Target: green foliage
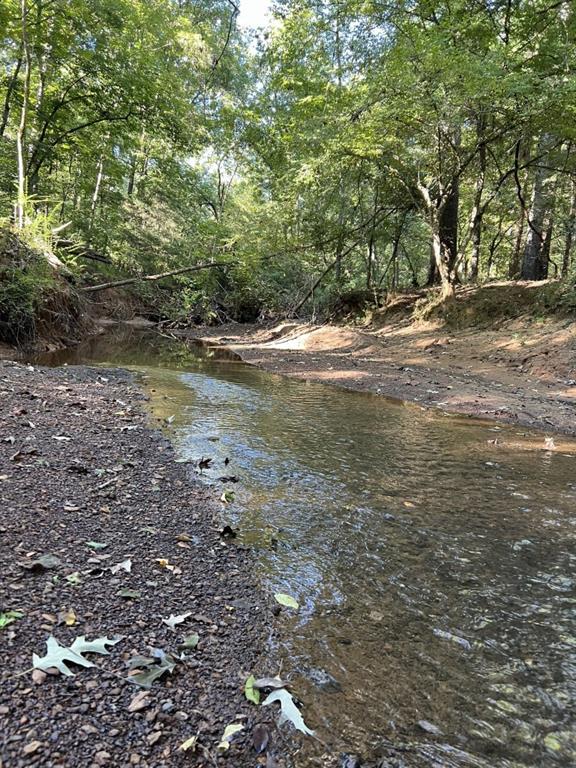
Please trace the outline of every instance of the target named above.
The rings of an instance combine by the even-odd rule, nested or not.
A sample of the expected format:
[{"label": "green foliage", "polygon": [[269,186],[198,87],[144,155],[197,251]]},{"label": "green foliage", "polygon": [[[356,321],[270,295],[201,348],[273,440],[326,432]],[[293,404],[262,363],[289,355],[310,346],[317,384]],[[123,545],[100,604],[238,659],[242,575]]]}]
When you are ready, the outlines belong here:
[{"label": "green foliage", "polygon": [[[20,237],[34,249],[47,250],[63,238],[87,249],[99,262],[75,255],[71,264],[76,274],[99,272],[101,278],[158,273],[215,259],[229,268],[177,278],[167,285],[135,289],[162,314],[183,322],[215,322],[291,312],[305,300],[303,310],[316,316],[328,315],[342,296],[364,291],[395,291],[441,280],[443,284],[517,276],[574,275],[572,242],[576,239],[576,13],[572,3],[529,0],[511,4],[431,0],[385,4],[355,0],[277,0],[272,27],[260,36],[238,30],[234,5],[225,0],[172,3],[165,0],[75,0],[65,5],[30,4],[26,17],[28,50],[24,44],[20,1],[0,0],[1,65],[0,104],[5,105],[0,125],[0,222],[11,220],[16,194],[18,136],[24,125],[25,225]],[[530,266],[530,242],[535,241],[537,269]],[[22,321],[25,325],[32,300],[24,302]],[[17,295],[23,278],[15,273]]]},{"label": "green foliage", "polygon": [[0,340],[16,346],[26,346],[34,341],[36,337],[36,324],[39,307],[43,301],[46,293],[52,290],[54,286],[53,276],[47,263],[38,258],[23,267],[7,266],[0,264]]}]

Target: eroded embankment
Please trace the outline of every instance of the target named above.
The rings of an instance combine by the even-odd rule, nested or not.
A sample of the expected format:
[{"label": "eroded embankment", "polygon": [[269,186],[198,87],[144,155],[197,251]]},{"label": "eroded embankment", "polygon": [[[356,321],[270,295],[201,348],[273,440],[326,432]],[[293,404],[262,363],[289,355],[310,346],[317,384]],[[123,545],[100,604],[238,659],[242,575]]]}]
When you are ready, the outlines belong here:
[{"label": "eroded embankment", "polygon": [[[148,427],[141,394],[125,373],[82,368],[45,369],[0,362],[0,441],[1,565],[0,610],[13,621],[2,629],[1,701],[2,737],[0,766],[171,766],[180,764],[253,766],[256,758],[249,740],[256,720],[268,714],[245,701],[242,684],[249,673],[271,674],[264,658],[269,620],[266,601],[253,580],[251,557],[242,549],[224,542],[219,535],[209,489],[199,485],[178,462],[166,438]],[[75,677],[32,672],[32,654],[45,655],[49,636],[68,646],[80,635],[88,639],[123,637],[106,655],[86,654],[95,667],[73,667]],[[146,690],[127,680],[130,663],[146,672],[165,662],[165,654],[181,655],[183,639],[196,634],[199,642]],[[245,729],[234,738],[226,759],[218,756],[217,745],[227,724],[240,722]],[[180,744],[196,735],[199,739],[194,754],[179,751]],[[180,617],[170,628],[170,616]],[[150,657],[136,663],[136,656]]]},{"label": "eroded embankment", "polygon": [[374,392],[446,411],[537,428],[549,434],[560,433],[576,436],[576,328],[571,319],[550,319],[537,322],[529,318],[515,318],[502,323],[496,328],[451,330],[438,322],[419,323],[403,322],[383,326],[377,330],[361,331],[349,328],[286,323],[270,328],[234,325],[218,329],[217,333],[195,332],[189,335],[203,338],[204,343],[226,345],[238,353],[246,361],[271,371],[303,379],[327,382],[362,391]]}]

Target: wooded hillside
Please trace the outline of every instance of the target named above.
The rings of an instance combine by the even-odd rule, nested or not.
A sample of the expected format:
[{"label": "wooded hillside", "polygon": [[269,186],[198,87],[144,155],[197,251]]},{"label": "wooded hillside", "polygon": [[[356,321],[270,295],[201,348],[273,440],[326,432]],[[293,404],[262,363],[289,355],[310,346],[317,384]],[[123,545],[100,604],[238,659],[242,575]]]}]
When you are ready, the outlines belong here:
[{"label": "wooded hillside", "polygon": [[[16,230],[23,241],[44,252],[54,249],[72,273],[96,283],[179,269],[210,262],[230,263],[230,269],[200,271],[175,277],[181,290],[163,295],[162,311],[172,317],[214,319],[222,306],[230,317],[255,317],[261,312],[315,311],[350,291],[378,291],[438,283],[447,298],[457,283],[498,278],[572,278],[576,214],[576,13],[570,0],[440,1],[276,0],[269,29],[251,32],[238,28],[238,8],[232,0],[0,0],[0,224]],[[22,265],[2,257],[2,302],[14,300],[6,285],[22,279]]]}]

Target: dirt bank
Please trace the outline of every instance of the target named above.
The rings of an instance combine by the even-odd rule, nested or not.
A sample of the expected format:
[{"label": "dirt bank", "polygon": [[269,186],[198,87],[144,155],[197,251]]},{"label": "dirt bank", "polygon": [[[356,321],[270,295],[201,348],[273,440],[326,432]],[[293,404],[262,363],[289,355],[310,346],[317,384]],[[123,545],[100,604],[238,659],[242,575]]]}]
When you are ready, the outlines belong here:
[{"label": "dirt bank", "polygon": [[549,434],[562,433],[576,437],[576,325],[569,319],[514,318],[499,323],[498,327],[450,329],[440,321],[418,323],[405,319],[364,330],[333,326],[317,326],[289,323],[267,328],[235,325],[219,328],[214,334],[192,333],[208,344],[226,344],[247,361],[268,370],[304,379],[326,382],[358,390],[374,392],[446,411],[538,428]]},{"label": "dirt bank", "polygon": [[[80,368],[40,369],[0,362],[0,466],[1,540],[0,635],[2,662],[0,673],[1,766],[16,768],[20,766],[91,766],[255,765],[257,757],[249,741],[258,718],[274,715],[245,701],[243,684],[250,673],[273,674],[263,655],[271,621],[266,600],[253,581],[250,554],[220,538],[211,490],[198,484],[183,465],[177,463],[166,437],[148,427],[140,393],[125,373]],[[65,647],[82,635],[89,641],[104,637],[122,640],[108,647],[109,655],[85,654],[94,667],[72,666],[75,677],[31,671],[33,654],[44,657],[48,638],[53,635]],[[130,663],[145,673],[165,664],[173,668],[153,682],[149,692],[128,680]],[[244,725],[223,758],[216,748],[226,726],[232,722]],[[197,749],[182,753],[178,747],[198,735]],[[198,647],[183,650],[181,642],[197,633]],[[184,619],[169,627],[171,615]]]}]

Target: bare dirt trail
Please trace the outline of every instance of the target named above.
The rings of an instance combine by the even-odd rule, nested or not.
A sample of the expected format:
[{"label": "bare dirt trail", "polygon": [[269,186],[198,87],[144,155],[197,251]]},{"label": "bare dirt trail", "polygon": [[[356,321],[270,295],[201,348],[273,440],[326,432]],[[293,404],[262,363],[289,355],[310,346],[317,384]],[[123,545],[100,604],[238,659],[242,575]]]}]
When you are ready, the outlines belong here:
[{"label": "bare dirt trail", "polygon": [[536,320],[521,318],[502,322],[497,328],[450,330],[439,322],[416,323],[406,321],[394,322],[376,329],[364,330],[329,325],[321,326],[287,323],[271,327],[233,325],[219,328],[212,334],[204,332],[191,334],[208,344],[226,345],[248,362],[271,371],[307,380],[321,381],[357,390],[380,394],[451,412],[541,429],[548,435],[560,433],[576,437],[576,325],[569,319]]}]

